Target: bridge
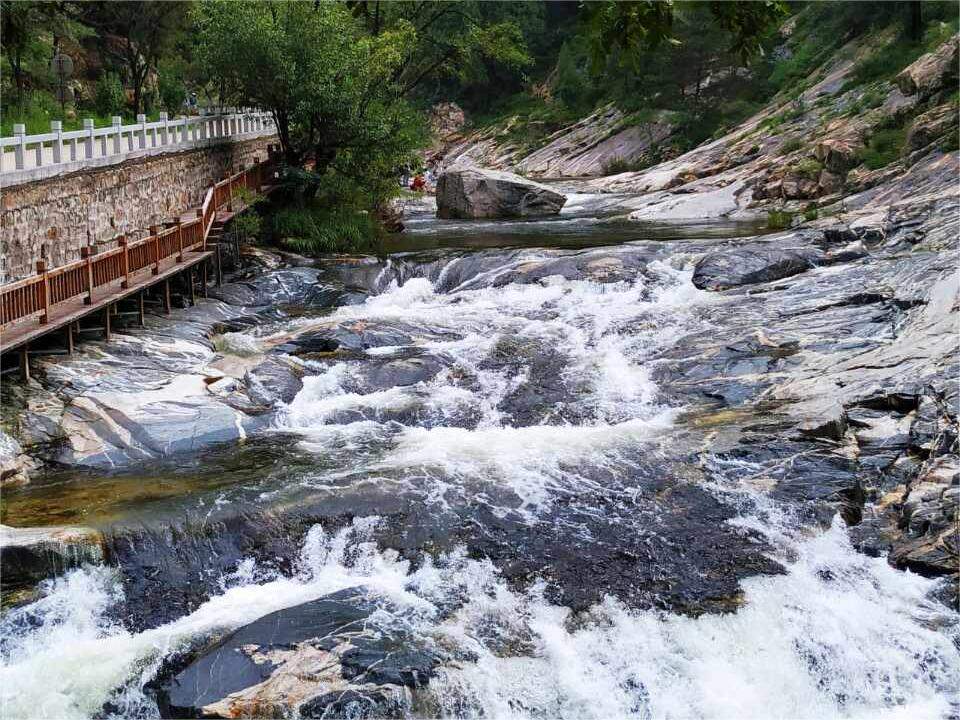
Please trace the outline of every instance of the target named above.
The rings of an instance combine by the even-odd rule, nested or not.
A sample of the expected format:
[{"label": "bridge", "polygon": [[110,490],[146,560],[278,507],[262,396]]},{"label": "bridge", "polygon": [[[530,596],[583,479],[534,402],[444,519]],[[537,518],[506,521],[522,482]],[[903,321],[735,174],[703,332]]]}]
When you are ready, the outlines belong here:
[{"label": "bridge", "polygon": [[[61,338],[64,351],[72,354],[77,337],[93,331],[108,339],[119,316],[137,316],[142,326],[146,304],[158,304],[166,314],[171,311],[171,281],[178,281],[188,302],[194,302],[198,293],[205,296],[211,268],[221,282],[219,250],[225,224],[244,209],[250,194],[267,194],[277,188],[273,145],[264,161],[255,157],[252,165],[231,173],[208,187],[199,206],[185,210],[174,219],[146,230],[146,236],[130,240],[131,231],[95,247],[81,247],[79,259],[49,269],[44,259],[36,261],[36,274],[0,285],[0,356],[17,351],[20,376],[29,380],[31,346],[42,339],[46,345],[54,332]],[[92,135],[109,139],[106,155],[94,152],[84,157],[95,167],[105,162],[124,162],[155,146],[166,151],[189,148],[217,140],[271,129],[261,114],[260,118],[239,116],[179,120],[161,130],[159,122],[148,128],[139,123],[134,135],[122,126],[114,135]],[[49,136],[22,136],[16,149],[15,171],[68,165],[75,168],[74,151],[64,154],[57,138],[50,146]],[[32,145],[35,164],[28,169],[24,149]],[[62,162],[44,165],[46,151]],[[150,136],[145,148],[139,146],[147,132]],[[8,139],[1,139],[0,146],[9,147]],[[120,145],[120,152],[109,153]]]}]

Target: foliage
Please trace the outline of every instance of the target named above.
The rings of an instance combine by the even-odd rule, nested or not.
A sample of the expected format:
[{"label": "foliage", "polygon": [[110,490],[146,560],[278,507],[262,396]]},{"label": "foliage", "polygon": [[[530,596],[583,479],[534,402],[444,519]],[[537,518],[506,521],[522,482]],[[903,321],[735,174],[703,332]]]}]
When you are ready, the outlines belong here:
[{"label": "foliage", "polygon": [[777,230],[789,228],[792,225],[794,214],[789,212],[777,210],[772,210],[768,212],[767,219],[767,227],[771,230]]},{"label": "foliage", "polygon": [[902,128],[891,128],[877,131],[870,139],[866,147],[861,151],[860,158],[866,167],[873,170],[885,167],[901,157],[906,138],[906,130]]},{"label": "foliage", "polygon": [[[397,191],[396,170],[413,161],[414,150],[424,138],[420,120],[402,96],[397,78],[402,69],[404,50],[415,37],[415,29],[408,24],[371,36],[343,4],[287,1],[270,3],[234,3],[221,0],[198,5],[196,15],[199,38],[198,57],[214,77],[218,77],[238,104],[260,106],[273,112],[286,161],[293,170],[287,177],[293,193],[300,203],[320,193],[331,195],[333,202],[351,202],[363,195],[365,206],[371,207]],[[309,158],[315,164],[312,172],[297,171]]]},{"label": "foliage", "polygon": [[629,172],[640,171],[649,164],[639,160],[633,160],[626,158],[617,156],[609,159],[602,163],[602,174],[606,176]]},{"label": "foliage", "polygon": [[272,216],[272,229],[275,240],[298,252],[311,255],[333,252],[356,252],[374,250],[381,233],[376,221],[370,213],[347,207],[325,207],[316,202],[303,207],[288,206],[279,210]]},{"label": "foliage", "polygon": [[184,79],[186,69],[183,63],[170,60],[164,60],[159,64],[158,79],[158,92],[160,103],[170,116],[175,116],[181,111],[187,98],[187,89]]},{"label": "foliage", "polygon": [[97,113],[104,116],[121,114],[125,103],[125,98],[122,85],[119,76],[114,73],[108,72],[102,74],[95,87],[94,104]]},{"label": "foliage", "polygon": [[815,204],[810,204],[804,209],[803,216],[805,221],[812,221],[817,219],[819,215],[818,209]]},{"label": "foliage", "polygon": [[230,223],[231,230],[237,233],[242,237],[248,240],[257,238],[260,234],[262,227],[262,221],[258,213],[253,208],[241,213],[233,218]]},{"label": "foliage", "polygon": [[[104,53],[124,66],[129,84],[133,91],[133,109],[136,114],[148,108],[145,87],[148,74],[157,68],[159,61],[172,50],[178,38],[187,29],[189,2],[166,2],[162,0],[141,0],[137,2],[123,2],[119,3],[103,1],[79,4],[83,21],[90,26],[97,29],[104,41],[101,46]],[[119,42],[107,41],[108,35],[117,38]]]},{"label": "foliage", "polygon": [[786,155],[797,151],[804,147],[803,141],[795,137],[787,139],[780,147],[778,152],[782,155]]},{"label": "foliage", "polygon": [[518,91],[524,78],[523,72],[534,62],[528,51],[528,40],[544,36],[543,2],[485,2],[481,0],[461,0],[455,3],[436,0],[396,0],[388,2],[379,0],[347,0],[347,5],[369,35],[375,37],[392,33],[402,33],[408,40],[399,47],[400,60],[391,78],[406,97],[416,94],[430,101],[453,99],[477,107],[489,96]]},{"label": "foliage", "polygon": [[818,160],[814,158],[806,158],[796,163],[790,167],[790,170],[796,174],[809,179],[816,179],[820,174],[823,169],[823,164]]},{"label": "foliage", "polygon": [[[601,71],[611,55],[618,55],[622,66],[637,69],[641,55],[636,52],[659,47],[662,43],[682,44],[674,34],[674,23],[677,10],[673,3],[650,0],[603,0],[585,4],[594,70]],[[758,2],[712,2],[683,4],[683,10],[702,10],[710,13],[716,26],[729,33],[730,41],[727,50],[745,60],[761,50],[760,38],[770,24],[786,15],[786,3],[772,0]]]}]

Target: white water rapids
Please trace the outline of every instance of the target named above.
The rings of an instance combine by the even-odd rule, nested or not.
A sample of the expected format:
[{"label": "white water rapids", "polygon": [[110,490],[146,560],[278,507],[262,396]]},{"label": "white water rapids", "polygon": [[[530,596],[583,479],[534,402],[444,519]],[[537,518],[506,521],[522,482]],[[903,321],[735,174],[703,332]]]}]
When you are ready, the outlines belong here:
[{"label": "white water rapids", "polygon": [[[787,573],[746,579],[742,606],[734,613],[693,616],[630,609],[610,596],[581,616],[546,599],[542,582],[522,592],[509,586],[493,563],[469,558],[464,550],[442,553],[414,569],[394,551],[379,549],[373,537],[381,519],[367,516],[334,533],[318,525],[309,532],[294,576],[282,577],[248,562],[222,581],[223,592],[186,616],[155,629],[133,634],[106,618],[122,592],[114,569],[88,566],[44,584],[41,599],[4,615],[0,696],[2,718],[79,718],[95,716],[109,700],[110,713],[125,717],[154,715],[157,711],[142,689],[166,657],[194,640],[241,626],[271,612],[357,585],[390,601],[402,623],[430,645],[455,649],[463,659],[442,666],[427,688],[437,713],[447,717],[608,719],[615,718],[941,718],[951,714],[951,691],[960,685],[960,640],[954,616],[928,597],[935,583],[854,551],[839,518],[824,533],[806,530],[760,489],[720,481],[709,490],[738,508],[736,523],[752,528],[767,540]],[[655,263],[633,283],[604,284],[553,277],[529,284],[476,283],[444,293],[424,277],[394,284],[362,305],[341,308],[321,322],[401,323],[414,328],[419,349],[448,359],[436,375],[413,384],[366,392],[358,389],[357,366],[343,361],[317,367],[278,421],[278,430],[297,432],[310,452],[349,457],[369,475],[416,488],[442,506],[451,494],[473,494],[495,506],[494,490],[508,490],[518,501],[513,507],[533,519],[560,493],[603,489],[573,470],[582,459],[616,470],[625,451],[666,434],[677,410],[659,402],[649,360],[683,333],[699,328],[698,304],[710,301],[689,283],[689,273]],[[500,402],[526,382],[528,367],[488,367],[483,361],[503,341],[561,353],[563,385],[576,387],[559,415],[519,427]],[[421,424],[391,423],[386,416],[414,410]],[[249,348],[269,344],[271,337],[250,333]],[[365,419],[340,422],[347,411],[360,411]],[[379,347],[368,354],[389,357],[397,348]],[[321,321],[292,321],[298,332]]]}]

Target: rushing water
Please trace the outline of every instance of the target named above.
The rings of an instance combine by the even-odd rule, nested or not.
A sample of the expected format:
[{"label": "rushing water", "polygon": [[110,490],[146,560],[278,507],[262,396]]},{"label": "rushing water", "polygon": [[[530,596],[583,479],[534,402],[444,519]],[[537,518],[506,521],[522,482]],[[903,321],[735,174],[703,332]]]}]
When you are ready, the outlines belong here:
[{"label": "rushing water", "polygon": [[[548,272],[532,283],[526,275],[559,260],[555,251],[532,246],[531,238],[566,232],[560,224],[466,224],[414,221],[414,245],[468,244],[522,247],[489,255],[456,254],[415,269],[401,257],[384,268],[366,302],[260,325],[227,338],[225,346],[265,353],[285,340],[333,326],[380,333],[379,341],[347,357],[304,359],[304,386],[244,451],[220,450],[193,466],[136,476],[80,478],[32,490],[7,501],[7,518],[21,510],[48,521],[141,522],[192,510],[204,515],[242,505],[287,508],[310,501],[354,508],[349,523],[316,523],[304,537],[291,572],[250,556],[220,577],[212,597],[194,610],[149,630],[131,631],[112,612],[124,601],[123,569],[86,566],[43,584],[41,598],[2,616],[2,717],[154,716],[157,712],[146,686],[169,655],[274,611],[360,585],[392,615],[393,622],[447,655],[417,712],[422,715],[510,718],[940,718],[951,714],[951,693],[960,683],[957,618],[930,597],[936,583],[855,552],[840,519],[824,528],[809,525],[795,506],[773,499],[742,464],[714,459],[696,469],[684,420],[654,379],[655,364],[684,334],[710,332],[711,295],[694,289],[683,251],[653,251],[625,279],[598,283],[620,250],[606,252],[581,278]],[[780,573],[742,573],[735,612],[690,614],[666,591],[655,597],[640,589],[604,592],[574,604],[579,579],[564,567],[609,563],[611,545],[638,538],[651,548],[660,574],[682,574],[669,563],[682,562],[695,589],[714,568],[687,556],[707,552],[688,534],[718,530],[723,543],[780,564]],[[481,558],[466,545],[489,530],[510,528],[522,554],[549,556],[524,583],[514,582],[498,549]],[[438,538],[416,560],[383,544],[397,502],[406,503],[411,523],[436,523]],[[630,239],[624,227],[588,224],[579,210],[557,222],[579,229],[558,244],[585,247]],[[676,462],[698,472],[696,484],[660,485],[664,476],[680,473]],[[96,508],[87,517],[69,511],[84,498]],[[695,512],[714,513],[698,527]]]}]

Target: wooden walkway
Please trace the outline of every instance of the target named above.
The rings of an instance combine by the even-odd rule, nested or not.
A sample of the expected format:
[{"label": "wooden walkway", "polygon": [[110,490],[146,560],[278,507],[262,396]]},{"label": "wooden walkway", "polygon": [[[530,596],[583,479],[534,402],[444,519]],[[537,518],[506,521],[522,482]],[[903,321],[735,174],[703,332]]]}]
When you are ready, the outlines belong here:
[{"label": "wooden walkway", "polygon": [[226,178],[209,189],[200,208],[170,223],[163,230],[152,226],[149,237],[128,243],[124,237],[118,238],[117,247],[95,255],[86,254],[79,260],[49,271],[39,262],[37,275],[0,286],[0,354],[19,350],[19,368],[24,379],[29,379],[29,344],[57,331],[63,333],[67,353],[73,352],[75,334],[81,331],[80,321],[98,313],[104,317],[98,328],[109,341],[112,320],[118,313],[117,304],[123,301],[138,300],[138,310],[126,314],[138,314],[142,325],[146,291],[159,285],[161,304],[168,314],[171,309],[170,281],[177,276],[184,277],[190,300],[195,303],[197,284],[201,295],[206,296],[209,260],[219,256],[217,241],[226,223],[246,208],[236,189],[243,187],[255,193],[267,194],[275,190],[272,162],[268,160]]}]

